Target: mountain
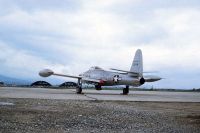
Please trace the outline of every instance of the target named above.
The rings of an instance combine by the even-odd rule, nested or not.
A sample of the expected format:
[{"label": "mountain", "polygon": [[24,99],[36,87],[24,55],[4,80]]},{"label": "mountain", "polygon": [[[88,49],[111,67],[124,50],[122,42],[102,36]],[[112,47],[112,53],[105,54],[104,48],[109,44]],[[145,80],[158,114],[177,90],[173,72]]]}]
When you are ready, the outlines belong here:
[{"label": "mountain", "polygon": [[0,82],[4,82],[4,84],[8,84],[21,85],[29,85],[31,82],[27,80],[19,79],[11,77],[3,76],[5,75],[0,75]]}]

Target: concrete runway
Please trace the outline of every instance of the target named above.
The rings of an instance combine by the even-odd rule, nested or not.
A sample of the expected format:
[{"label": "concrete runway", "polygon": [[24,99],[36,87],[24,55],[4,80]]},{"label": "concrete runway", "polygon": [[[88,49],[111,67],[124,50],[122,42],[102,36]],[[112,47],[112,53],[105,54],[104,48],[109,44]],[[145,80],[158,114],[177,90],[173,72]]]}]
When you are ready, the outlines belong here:
[{"label": "concrete runway", "polygon": [[200,102],[200,93],[196,92],[172,92],[152,91],[130,91],[129,95],[120,95],[121,92],[122,94],[122,90],[102,90],[102,91],[83,89],[84,94],[77,94],[75,93],[75,89],[57,89],[37,88],[27,88],[7,87],[0,87],[0,98],[23,98],[44,99],[56,99],[77,100],[93,100],[114,101],[145,101],[166,102]]}]

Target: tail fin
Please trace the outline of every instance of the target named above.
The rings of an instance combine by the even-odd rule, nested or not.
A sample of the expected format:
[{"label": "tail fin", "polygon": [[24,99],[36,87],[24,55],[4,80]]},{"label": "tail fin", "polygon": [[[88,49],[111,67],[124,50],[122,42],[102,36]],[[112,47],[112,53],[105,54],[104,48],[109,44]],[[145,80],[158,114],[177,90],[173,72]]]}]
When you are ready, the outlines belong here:
[{"label": "tail fin", "polygon": [[135,54],[135,55],[130,71],[133,72],[140,74],[138,75],[142,77],[143,75],[143,60],[142,51],[139,49],[138,49]]}]

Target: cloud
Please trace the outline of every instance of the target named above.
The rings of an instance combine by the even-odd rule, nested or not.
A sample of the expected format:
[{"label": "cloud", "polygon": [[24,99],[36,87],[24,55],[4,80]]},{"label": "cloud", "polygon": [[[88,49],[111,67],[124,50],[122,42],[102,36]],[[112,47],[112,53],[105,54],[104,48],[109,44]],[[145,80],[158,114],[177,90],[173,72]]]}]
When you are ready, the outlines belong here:
[{"label": "cloud", "polygon": [[[188,71],[186,75],[195,75],[191,78],[197,79],[195,74],[200,68],[200,63],[197,62],[199,55],[199,44],[200,40],[198,36],[200,31],[199,23],[200,19],[199,15],[200,11],[197,5],[197,1],[172,2],[171,0],[163,2],[155,0],[148,2],[141,0],[108,0],[86,1],[81,0],[77,2],[66,0],[60,2],[50,1],[32,1],[27,2],[22,0],[17,2],[11,1],[0,1],[0,5],[4,5],[0,14],[0,46],[2,50],[0,59],[3,70],[22,76],[35,76],[39,69],[49,67],[61,73],[79,74],[87,69],[91,66],[96,65],[101,66],[107,69],[111,67],[126,69],[128,70],[132,62],[135,50],[139,48],[143,49],[145,70],[157,70],[162,72],[161,75],[169,77],[173,76],[175,80],[164,81],[160,84],[167,87],[166,82],[170,83],[173,86],[180,87],[174,84],[177,76],[181,82],[186,77],[181,77],[176,75]],[[197,82],[194,86],[198,86]]]},{"label": "cloud", "polygon": [[0,48],[2,51],[0,54],[1,72],[2,73],[12,76],[17,76],[23,78],[31,76],[33,77],[37,77],[38,75],[38,71],[42,69],[43,68],[51,68],[56,70],[57,71],[61,72],[65,71],[66,67],[61,64],[54,63],[37,56],[33,55],[27,51],[19,49],[15,49],[11,47],[7,46],[8,45],[0,41]]}]

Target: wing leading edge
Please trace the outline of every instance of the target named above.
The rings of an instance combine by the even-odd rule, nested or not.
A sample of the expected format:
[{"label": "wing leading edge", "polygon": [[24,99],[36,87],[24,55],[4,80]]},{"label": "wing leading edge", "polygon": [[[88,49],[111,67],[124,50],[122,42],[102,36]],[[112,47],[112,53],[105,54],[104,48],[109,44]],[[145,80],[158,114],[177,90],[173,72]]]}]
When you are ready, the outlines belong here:
[{"label": "wing leading edge", "polygon": [[48,69],[45,69],[41,71],[40,70],[39,75],[42,77],[48,77],[53,75],[56,76],[67,77],[72,78],[81,79],[85,81],[97,83],[102,83],[103,80],[95,79],[87,78],[80,76],[69,75],[63,74],[54,73],[52,70]]}]

